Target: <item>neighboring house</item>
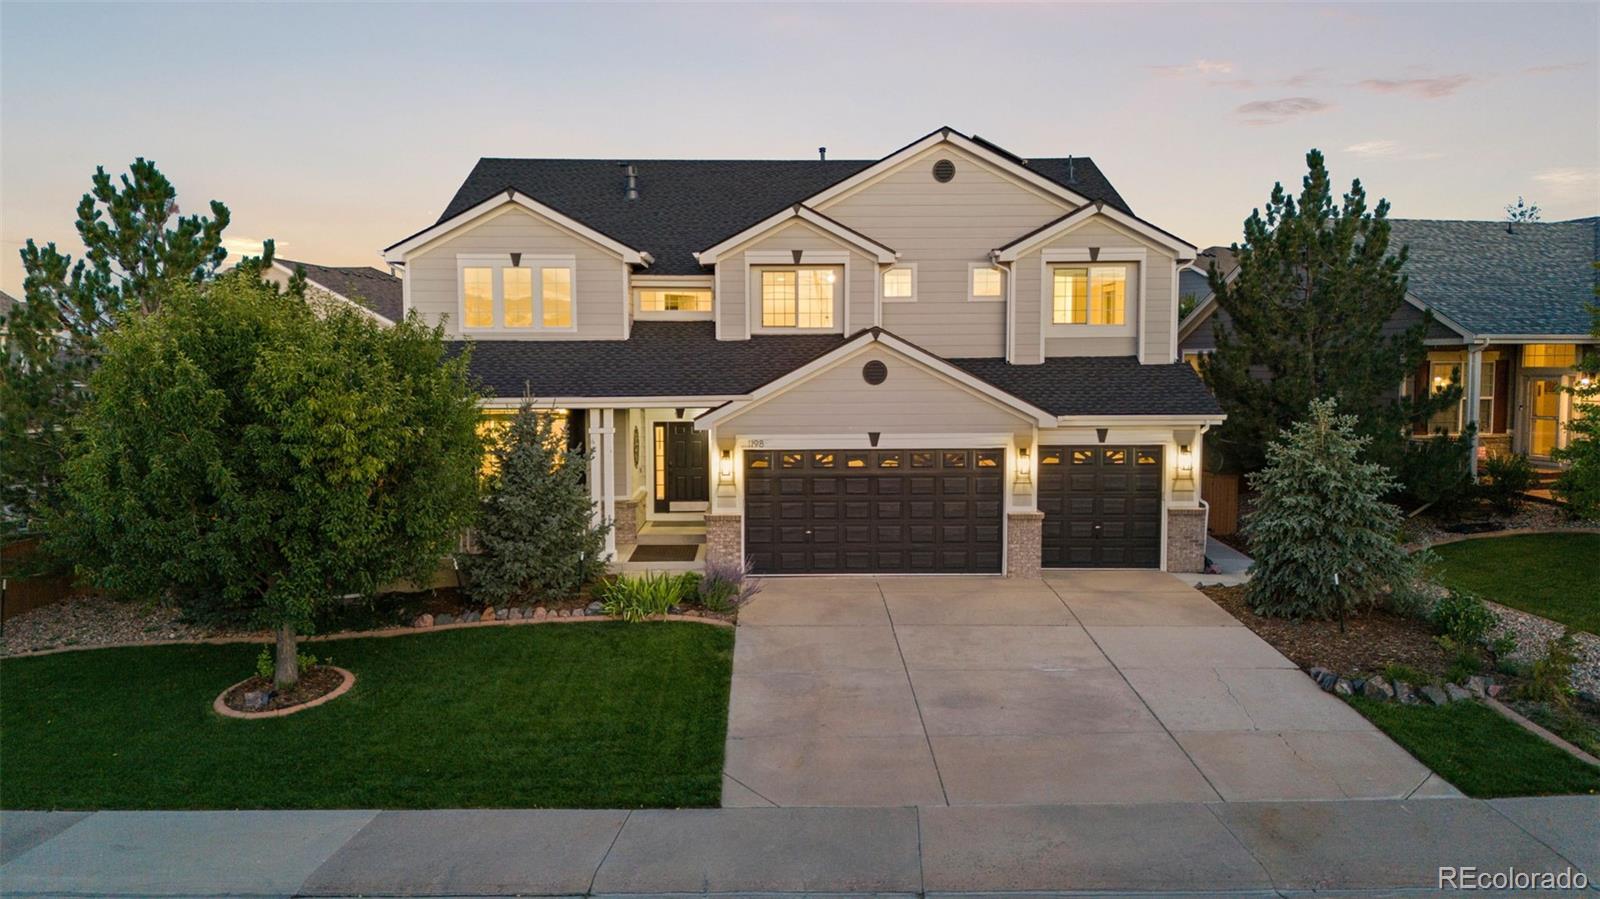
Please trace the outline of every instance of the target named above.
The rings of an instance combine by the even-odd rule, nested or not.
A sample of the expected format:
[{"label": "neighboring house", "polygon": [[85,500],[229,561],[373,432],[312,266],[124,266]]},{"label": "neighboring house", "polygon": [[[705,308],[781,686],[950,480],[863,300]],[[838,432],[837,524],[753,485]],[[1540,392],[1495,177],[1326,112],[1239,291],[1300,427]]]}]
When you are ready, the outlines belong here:
[{"label": "neighboring house", "polygon": [[[1199,251],[1195,260],[1179,270],[1180,313],[1193,311],[1202,300],[1210,296],[1209,271],[1214,265],[1225,279],[1238,264],[1232,252],[1228,247],[1214,246]],[[1197,357],[1191,353],[1186,353],[1183,357],[1193,365]]]},{"label": "neighboring house", "polygon": [[21,301],[3,291],[0,291],[0,352],[10,352],[9,329],[8,323],[15,310],[21,305]]},{"label": "neighboring house", "polygon": [[[1596,259],[1600,257],[1600,217],[1562,222],[1510,224],[1496,221],[1392,220],[1391,245],[1409,247],[1407,304],[1391,318],[1384,332],[1395,333],[1415,326],[1429,309],[1435,317],[1426,334],[1428,357],[1402,391],[1438,390],[1459,382],[1464,394],[1459,406],[1418,428],[1418,436],[1441,432],[1458,435],[1469,422],[1477,425],[1477,447],[1472,464],[1490,453],[1523,453],[1536,463],[1549,464],[1551,451],[1567,442],[1566,425],[1573,415],[1571,394],[1563,390],[1576,376],[1572,370],[1587,344],[1594,344],[1587,306],[1595,301]],[[1215,349],[1213,326],[1228,319],[1209,294],[1179,329],[1182,352],[1188,360]]]},{"label": "neighboring house", "polygon": [[1023,159],[984,140],[943,127],[878,160],[840,161],[481,159],[436,222],[383,251],[404,273],[404,309],[472,344],[471,369],[491,394],[486,406],[502,415],[526,400],[551,410],[593,454],[589,483],[622,562],[653,541],[704,540],[696,561],[749,562],[761,574],[990,572],[1033,578],[1044,567],[1202,568],[1206,513],[1193,474],[1203,432],[1223,419],[1215,400],[1177,354],[1177,270],[1195,257],[1195,248],[1136,215],[1088,158]]},{"label": "neighboring house", "polygon": [[365,311],[382,324],[391,325],[403,319],[402,303],[403,287],[401,278],[367,266],[335,267],[275,258],[272,266],[263,273],[263,279],[286,287],[297,268],[303,269],[309,288]]}]

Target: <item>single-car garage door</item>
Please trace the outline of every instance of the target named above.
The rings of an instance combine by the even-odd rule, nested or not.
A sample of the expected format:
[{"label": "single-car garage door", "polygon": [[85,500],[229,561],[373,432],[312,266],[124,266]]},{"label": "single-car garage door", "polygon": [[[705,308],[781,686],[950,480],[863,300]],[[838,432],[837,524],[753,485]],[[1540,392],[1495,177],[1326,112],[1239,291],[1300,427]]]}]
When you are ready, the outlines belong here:
[{"label": "single-car garage door", "polygon": [[1039,454],[1039,508],[1045,515],[1042,532],[1042,564],[1046,567],[1071,568],[1159,568],[1162,492],[1162,447],[1156,446],[1043,446]]},{"label": "single-car garage door", "polygon": [[959,450],[745,451],[745,549],[755,572],[770,574],[835,573],[998,573],[1001,569],[1003,513],[1003,450]]}]

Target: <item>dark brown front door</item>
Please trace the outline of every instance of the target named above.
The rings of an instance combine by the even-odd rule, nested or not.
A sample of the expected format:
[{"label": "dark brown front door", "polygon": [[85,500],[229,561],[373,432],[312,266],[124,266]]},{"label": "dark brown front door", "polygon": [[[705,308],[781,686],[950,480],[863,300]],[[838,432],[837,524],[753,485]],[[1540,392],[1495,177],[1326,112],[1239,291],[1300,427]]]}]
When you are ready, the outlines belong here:
[{"label": "dark brown front door", "polygon": [[708,433],[694,429],[693,422],[667,422],[657,425],[657,437],[663,447],[661,457],[665,468],[664,491],[658,491],[655,506],[657,512],[673,511],[672,503],[704,503],[709,500],[708,483],[709,466],[708,457]]},{"label": "dark brown front door", "polygon": [[774,574],[829,573],[998,573],[1001,569],[1003,514],[1003,450],[745,451],[746,551],[756,572]]},{"label": "dark brown front door", "polygon": [[1158,568],[1160,564],[1162,489],[1162,447],[1156,446],[1044,446],[1039,450],[1039,508],[1045,515],[1042,531],[1042,564],[1046,567],[1069,568]]}]

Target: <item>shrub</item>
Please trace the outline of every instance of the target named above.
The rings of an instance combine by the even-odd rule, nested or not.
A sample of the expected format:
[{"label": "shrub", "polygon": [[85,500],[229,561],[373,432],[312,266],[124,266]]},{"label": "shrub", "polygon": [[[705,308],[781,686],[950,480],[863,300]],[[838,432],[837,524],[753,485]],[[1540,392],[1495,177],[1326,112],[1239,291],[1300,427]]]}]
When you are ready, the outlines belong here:
[{"label": "shrub", "polygon": [[1408,506],[1427,507],[1436,516],[1448,518],[1458,513],[1472,496],[1474,486],[1471,480],[1469,462],[1472,449],[1470,434],[1451,436],[1440,433],[1424,439],[1408,441],[1400,453],[1395,467],[1402,486],[1401,496]]},{"label": "shrub", "polygon": [[1429,614],[1430,621],[1437,632],[1464,647],[1474,647],[1481,643],[1489,630],[1498,622],[1498,617],[1477,596],[1461,591],[1453,591],[1435,602]]},{"label": "shrub", "polygon": [[[1582,405],[1591,410],[1586,414],[1574,414],[1567,424],[1567,444],[1553,451],[1552,458],[1567,465],[1554,486],[1554,492],[1568,503],[1569,513],[1580,518],[1600,518],[1600,415],[1593,411],[1600,402],[1600,352],[1590,348],[1576,366],[1579,376],[1573,386],[1564,388],[1575,407]],[[1591,333],[1600,338],[1600,303],[1588,306],[1592,319]]]},{"label": "shrub", "polygon": [[498,607],[529,593],[552,597],[568,596],[604,572],[603,552],[609,524],[595,522],[595,507],[583,477],[590,457],[570,449],[554,418],[525,404],[488,448],[488,467],[475,535],[481,551],[463,558],[471,595],[477,601]]},{"label": "shrub", "polygon": [[1534,470],[1526,455],[1520,454],[1490,455],[1484,463],[1478,489],[1479,494],[1503,515],[1515,512],[1519,497],[1531,487],[1534,481]]},{"label": "shrub", "polygon": [[698,585],[699,603],[707,610],[720,613],[729,612],[741,606],[761,589],[750,575],[748,560],[740,564],[731,564],[724,562],[708,563]]},{"label": "shrub", "polygon": [[1416,668],[1407,665],[1396,663],[1389,663],[1384,670],[1384,676],[1391,681],[1401,681],[1417,686],[1425,685],[1434,682],[1434,677]]},{"label": "shrub", "polygon": [[1534,661],[1530,667],[1527,680],[1520,690],[1521,697],[1531,701],[1545,703],[1564,710],[1570,704],[1573,691],[1571,680],[1574,668],[1578,661],[1576,642],[1572,629],[1568,628],[1559,639],[1551,642],[1542,656]]},{"label": "shrub", "polygon": [[683,604],[694,592],[698,577],[692,573],[675,575],[657,572],[650,572],[638,577],[620,576],[604,583],[599,590],[605,613],[629,622],[637,622],[653,616],[665,615],[674,605]]},{"label": "shrub", "polygon": [[1396,485],[1386,468],[1359,458],[1368,440],[1356,435],[1354,417],[1335,415],[1335,400],[1313,401],[1307,419],[1294,425],[1267,448],[1268,466],[1249,478],[1257,494],[1253,509],[1245,518],[1244,533],[1256,553],[1246,597],[1256,614],[1297,618],[1343,618],[1348,611],[1376,601],[1387,592],[1407,587],[1417,574],[1416,566],[1397,543],[1401,513],[1379,498]]}]

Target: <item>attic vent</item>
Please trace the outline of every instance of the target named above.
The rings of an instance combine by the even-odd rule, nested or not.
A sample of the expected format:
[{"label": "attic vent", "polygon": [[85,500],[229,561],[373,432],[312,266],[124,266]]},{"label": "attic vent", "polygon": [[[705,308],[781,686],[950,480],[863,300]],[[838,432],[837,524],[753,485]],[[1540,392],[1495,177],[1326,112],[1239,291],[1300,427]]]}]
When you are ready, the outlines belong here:
[{"label": "attic vent", "polygon": [[932,173],[935,180],[941,183],[948,183],[954,178],[956,170],[953,162],[948,159],[941,159],[934,164],[932,168]]},{"label": "attic vent", "polygon": [[862,370],[863,378],[867,384],[876,386],[883,383],[887,377],[887,367],[881,360],[871,360],[864,365]]}]

